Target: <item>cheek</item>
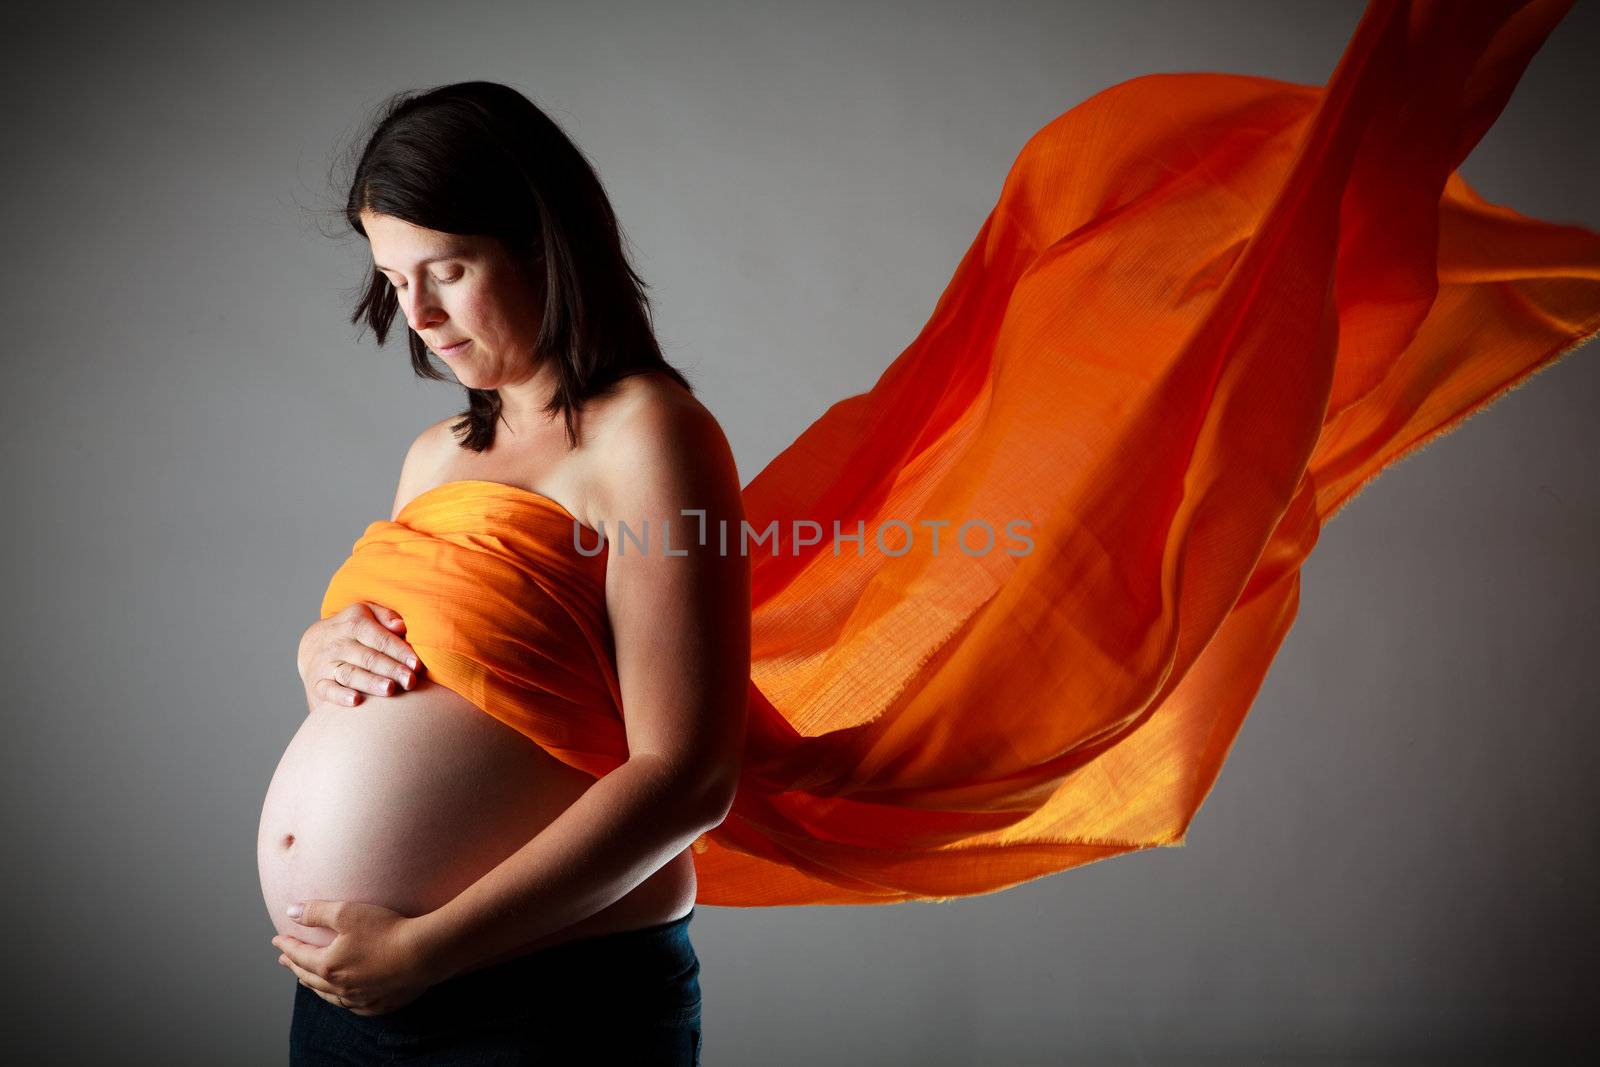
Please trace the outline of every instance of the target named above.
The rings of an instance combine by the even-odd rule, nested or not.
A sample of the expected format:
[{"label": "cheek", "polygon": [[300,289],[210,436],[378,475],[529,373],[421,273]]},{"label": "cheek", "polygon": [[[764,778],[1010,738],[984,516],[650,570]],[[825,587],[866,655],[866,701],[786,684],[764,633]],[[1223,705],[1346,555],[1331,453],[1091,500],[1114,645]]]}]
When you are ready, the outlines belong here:
[{"label": "cheek", "polygon": [[519,288],[502,286],[475,294],[467,305],[474,320],[485,335],[509,344],[520,344],[526,341],[537,328],[538,309],[530,305],[528,294]]},{"label": "cheek", "polygon": [[494,301],[490,295],[480,291],[464,294],[457,300],[452,313],[467,335],[486,339],[498,332]]}]

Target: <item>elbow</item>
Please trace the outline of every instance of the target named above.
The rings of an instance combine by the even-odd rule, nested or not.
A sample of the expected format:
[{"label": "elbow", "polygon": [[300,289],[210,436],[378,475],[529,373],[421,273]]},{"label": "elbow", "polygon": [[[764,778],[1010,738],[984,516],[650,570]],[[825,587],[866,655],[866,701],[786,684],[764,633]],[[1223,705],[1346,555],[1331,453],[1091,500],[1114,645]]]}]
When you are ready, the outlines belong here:
[{"label": "elbow", "polygon": [[695,799],[694,809],[702,829],[711,829],[721,824],[730,814],[737,793],[739,779],[737,763],[725,766],[718,772],[710,775],[702,774],[694,776],[694,786],[691,791]]},{"label": "elbow", "polygon": [[652,772],[657,778],[662,797],[672,796],[671,804],[676,810],[687,813],[691,822],[702,830],[713,828],[723,822],[731,811],[737,791],[737,773],[731,769],[721,773],[690,772],[682,767],[673,767],[651,759]]},{"label": "elbow", "polygon": [[722,823],[730,813],[737,793],[737,778],[725,776],[703,783],[699,793],[701,803],[699,808],[701,819],[707,829],[714,828]]}]

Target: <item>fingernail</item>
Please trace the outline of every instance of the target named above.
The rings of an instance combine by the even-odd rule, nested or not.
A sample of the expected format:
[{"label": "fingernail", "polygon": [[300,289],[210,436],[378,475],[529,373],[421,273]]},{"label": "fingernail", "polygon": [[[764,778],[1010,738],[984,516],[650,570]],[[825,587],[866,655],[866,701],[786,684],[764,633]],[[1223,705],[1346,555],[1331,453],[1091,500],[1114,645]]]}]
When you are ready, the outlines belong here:
[{"label": "fingernail", "polygon": [[407,656],[405,663],[414,670],[418,667],[418,660],[413,656]]},{"label": "fingernail", "polygon": [[286,910],[287,915],[291,918],[299,918],[303,913],[303,905],[300,903],[292,903]]}]

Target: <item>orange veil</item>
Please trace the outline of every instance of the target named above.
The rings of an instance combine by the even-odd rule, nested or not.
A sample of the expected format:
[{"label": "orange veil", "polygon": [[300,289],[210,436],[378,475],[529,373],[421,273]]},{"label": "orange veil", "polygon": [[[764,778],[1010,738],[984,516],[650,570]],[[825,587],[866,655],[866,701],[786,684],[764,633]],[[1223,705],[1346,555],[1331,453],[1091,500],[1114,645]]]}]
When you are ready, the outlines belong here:
[{"label": "orange veil", "polygon": [[[1600,234],[1529,218],[1481,199],[1454,170],[1498,115],[1529,61],[1571,2],[1373,0],[1325,88],[1217,73],[1149,74],[1109,88],[1061,115],[1029,139],[927,325],[869,392],[838,401],[745,488],[747,519],[757,532],[777,521],[784,553],[754,550],[753,665],[745,778],[730,818],[696,844],[701,904],[741,906],[889,902],[980,894],[1131,850],[1182,844],[1297,609],[1299,571],[1326,520],[1386,466],[1448,430],[1600,330]],[[814,520],[821,541],[791,556],[794,521]],[[955,545],[959,525],[983,519],[997,536],[987,554],[981,525]],[[936,551],[923,521],[949,520]],[[833,549],[834,526],[865,541]],[[1030,544],[1006,534],[1019,519]]]}]

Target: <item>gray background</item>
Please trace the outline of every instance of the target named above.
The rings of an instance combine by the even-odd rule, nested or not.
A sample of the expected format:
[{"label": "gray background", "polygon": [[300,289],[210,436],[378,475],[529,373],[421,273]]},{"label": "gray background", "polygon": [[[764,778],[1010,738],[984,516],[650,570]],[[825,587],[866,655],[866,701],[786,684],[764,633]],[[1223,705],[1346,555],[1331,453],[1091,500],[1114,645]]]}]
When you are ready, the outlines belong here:
[{"label": "gray background", "polygon": [[[420,427],[458,408],[459,387],[414,381],[398,344],[379,351],[345,322],[366,245],[318,233],[330,162],[387,92],[477,77],[511,82],[548,110],[595,160],[655,294],[662,342],[728,429],[746,482],[830,402],[867,387],[924,323],[1027,136],[1106,85],[1149,71],[1220,70],[1323,83],[1357,24],[1361,3],[1119,1],[1113,4],[607,4],[141,5],[30,12],[10,28],[4,215],[6,591],[6,1051],[29,1063],[282,1064],[294,981],[277,963],[255,873],[256,820],[269,775],[305,712],[292,656],[330,575],[367,522],[387,515],[403,450]],[[1137,853],[978,899],[872,908],[700,909],[691,931],[703,959],[707,1065],[1274,1062],[1326,1055],[1351,1062],[1574,1048],[1594,990],[1597,843],[1593,680],[1600,506],[1595,463],[1600,351],[1591,345],[1385,474],[1328,527],[1305,571],[1301,612],[1185,848]],[[1485,196],[1536,216],[1599,227],[1598,6],[1579,4],[1536,58],[1505,113],[1462,169]]]}]

